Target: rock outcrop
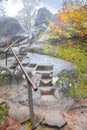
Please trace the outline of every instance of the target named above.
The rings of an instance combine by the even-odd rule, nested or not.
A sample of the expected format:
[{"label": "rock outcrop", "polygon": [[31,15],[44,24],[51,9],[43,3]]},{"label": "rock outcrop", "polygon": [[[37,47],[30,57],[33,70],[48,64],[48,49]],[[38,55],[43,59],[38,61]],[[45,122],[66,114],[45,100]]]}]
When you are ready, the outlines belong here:
[{"label": "rock outcrop", "polygon": [[0,24],[0,47],[3,47],[8,45],[12,42],[18,38],[19,38],[20,35],[18,35],[24,32],[24,30],[23,29],[16,19],[11,17],[8,17],[1,19]]},{"label": "rock outcrop", "polygon": [[47,28],[49,24],[49,20],[53,20],[52,21],[56,18],[55,17],[47,8],[43,7],[44,8],[40,8],[38,11],[37,16],[35,20],[36,31],[36,35],[37,34],[41,32],[44,32]]},{"label": "rock outcrop", "polygon": [[35,26],[37,26],[41,24],[45,24],[46,27],[48,24],[48,22],[46,18],[53,20],[51,19],[53,19],[53,15],[49,10],[44,7],[45,8],[40,8],[38,11],[37,18],[36,16],[35,22]]}]

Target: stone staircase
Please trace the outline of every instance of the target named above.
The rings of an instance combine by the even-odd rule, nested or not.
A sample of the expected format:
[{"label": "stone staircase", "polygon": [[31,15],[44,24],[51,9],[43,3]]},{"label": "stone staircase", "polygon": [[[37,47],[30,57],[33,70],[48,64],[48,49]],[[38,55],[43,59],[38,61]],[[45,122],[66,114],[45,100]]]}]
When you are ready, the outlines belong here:
[{"label": "stone staircase", "polygon": [[[36,111],[35,111],[37,114],[37,110],[41,116],[43,112],[44,117],[46,121],[47,122],[43,122],[43,124],[46,124],[50,126],[57,126],[55,127],[60,128],[66,124],[66,122],[63,117],[59,112],[58,114],[58,107],[56,107],[56,104],[58,104],[58,100],[55,98],[54,93],[56,88],[54,87],[52,82],[53,76],[53,65],[51,64],[46,64],[48,65],[33,63],[32,64],[29,60],[25,62],[22,62],[22,64],[25,69],[28,68],[28,71],[31,71],[32,75],[32,80],[34,84],[38,87],[39,93],[38,92],[33,93],[33,96],[35,96],[34,94],[36,93],[37,97],[33,98],[33,102],[36,108]],[[11,69],[15,69],[18,65],[16,61],[15,61]],[[23,56],[23,53],[19,53],[20,60],[21,62],[25,54]],[[53,116],[56,117],[55,122]],[[50,123],[52,122],[53,124]],[[52,113],[54,114],[51,114]]]},{"label": "stone staircase", "polygon": [[[22,61],[24,57],[24,55],[25,57],[27,53],[26,49],[26,46],[28,46],[28,44],[26,44],[26,40],[23,40],[17,48],[17,54],[16,54],[18,57],[20,61]],[[12,66],[10,66],[10,69],[14,70],[18,65],[18,62],[16,60],[14,61]],[[13,49],[15,51],[16,51],[14,46]],[[8,52],[11,53],[12,55],[12,52]],[[19,48],[19,49],[18,50],[18,48]]]},{"label": "stone staircase", "polygon": [[[28,74],[31,74],[29,72],[33,73],[30,75],[29,76],[31,77],[32,74],[32,80],[34,83],[38,88],[40,92],[39,94],[41,95],[39,95],[37,94],[39,98],[38,98],[39,105],[42,106],[46,106],[44,107],[58,103],[57,102],[57,100],[54,96],[55,87],[54,87],[52,83],[53,75],[53,66],[52,64],[48,65],[47,63],[47,65],[43,65],[42,63],[42,65],[38,65],[35,63],[31,63],[28,61],[24,62],[21,62],[23,66],[25,69],[25,71],[27,67],[28,71],[27,69]],[[15,60],[14,63],[10,68],[14,70],[18,65],[18,64]],[[20,61],[22,61],[23,57],[23,54],[22,56],[20,52],[18,56]],[[36,97],[33,99],[36,106],[37,105],[38,105],[37,101],[34,100],[36,100],[38,99],[34,99],[36,98]],[[34,97],[35,92],[33,95]]]},{"label": "stone staircase", "polygon": [[[58,96],[55,96],[55,90],[57,95],[60,96],[58,92],[58,89],[57,91],[55,85],[54,87],[52,81],[54,72],[60,70],[61,70],[60,68],[62,65],[62,69],[65,67],[63,67],[65,62],[58,60],[58,62],[55,58],[55,62],[54,62],[54,60],[49,61],[50,57],[44,57],[44,55],[40,56],[42,57],[39,56],[39,58],[32,53],[30,54],[28,49],[26,46],[28,45],[23,43],[24,44],[21,48],[20,46],[19,49],[18,57],[22,64],[25,69],[28,72],[32,73],[32,80],[34,84],[38,87],[38,92],[37,92],[33,93],[33,97],[35,93],[36,93],[37,97],[34,98],[34,105],[35,113],[39,113],[41,116],[43,113],[45,119],[42,123],[43,125],[45,124],[49,126],[56,127],[58,128],[56,129],[63,127],[67,123],[65,119],[62,114],[65,112],[61,111],[65,108],[67,108],[68,101],[65,99],[67,98],[61,98],[62,96],[59,98],[56,97]],[[28,103],[27,83],[28,82],[24,83],[24,86],[22,82],[21,87],[18,87],[18,85],[16,85],[17,87],[17,89],[12,96],[13,97],[17,97],[14,100],[14,107],[12,105],[12,107],[13,113],[14,111],[18,112],[18,109],[21,115],[27,115],[27,112],[29,108]],[[18,66],[18,63],[13,59],[11,60],[15,62],[12,64],[11,63],[10,69],[11,69],[15,70]],[[15,104],[15,102],[19,103],[19,106],[17,106]],[[17,114],[15,115],[18,115],[18,118],[20,117],[21,120],[21,116]],[[65,68],[66,69],[68,65],[66,63]],[[13,109],[15,106],[16,106],[16,109]],[[55,63],[53,65],[50,63]],[[35,60],[35,59],[37,59],[36,63]],[[58,67],[55,66],[55,64],[56,64]],[[13,98],[12,97],[12,102],[13,102]],[[16,119],[17,119],[17,117],[14,118]],[[36,58],[31,58],[34,57]],[[65,104],[67,105],[62,105]],[[19,108],[20,105],[20,110]],[[67,103],[65,102],[67,101]],[[14,115],[12,116],[14,117]],[[61,64],[60,63],[61,61]],[[70,66],[71,68],[71,65]],[[54,69],[55,68],[57,69]],[[13,90],[12,91],[13,93]],[[36,100],[38,101],[35,101]],[[54,117],[56,118],[53,118]]]},{"label": "stone staircase", "polygon": [[45,107],[50,105],[54,105],[52,104],[57,103],[57,100],[54,96],[55,87],[54,87],[52,83],[53,73],[53,65],[38,65],[36,68],[36,72],[35,76],[36,78],[39,73],[40,76],[38,89],[40,90],[41,94],[41,98],[38,100],[40,100],[40,104],[38,105],[42,106],[46,106]]},{"label": "stone staircase", "polygon": [[42,65],[43,66],[39,65],[41,66],[37,66],[36,70],[36,74],[37,73],[41,74],[41,77],[39,86],[41,87],[45,87],[46,89],[47,86],[51,87],[52,85],[53,69],[53,66],[49,65],[51,66],[46,65],[48,66],[44,65],[46,66]]}]

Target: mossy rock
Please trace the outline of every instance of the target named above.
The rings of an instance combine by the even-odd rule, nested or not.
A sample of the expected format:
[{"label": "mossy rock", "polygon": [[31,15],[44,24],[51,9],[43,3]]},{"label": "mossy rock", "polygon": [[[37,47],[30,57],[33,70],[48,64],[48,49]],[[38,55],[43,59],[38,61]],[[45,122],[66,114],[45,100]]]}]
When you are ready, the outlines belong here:
[{"label": "mossy rock", "polygon": [[[78,83],[78,79],[75,72],[74,71],[70,71],[66,72],[67,71],[62,71],[59,76],[59,78],[56,83],[56,86],[60,88],[60,89],[64,94],[66,96],[72,96],[72,93],[74,92],[71,92],[75,89],[75,85],[77,81]],[[76,94],[73,94],[74,99],[75,98],[74,95]]]},{"label": "mossy rock", "polygon": [[79,99],[86,98],[87,96],[87,74],[84,74],[81,80],[80,80],[76,77],[75,77],[74,73],[69,74],[71,73],[62,72],[59,76],[59,78],[56,83],[56,86],[60,88],[60,90],[65,94],[63,95],[68,96],[75,99]]},{"label": "mossy rock", "polygon": [[14,77],[12,73],[9,69],[2,67],[0,67],[0,87],[4,86],[5,85],[10,85],[14,79]]},{"label": "mossy rock", "polygon": [[31,48],[30,50],[29,48],[29,52],[40,54],[44,54],[44,49],[40,48],[36,48],[35,50],[35,48]]},{"label": "mossy rock", "polygon": [[48,42],[53,45],[54,45],[54,46],[59,44],[60,41],[56,38],[51,38],[46,41]]},{"label": "mossy rock", "polygon": [[22,69],[15,69],[14,72],[14,80],[15,78],[16,82],[19,82],[23,80],[24,78],[25,80],[25,77],[22,71],[20,70]]}]

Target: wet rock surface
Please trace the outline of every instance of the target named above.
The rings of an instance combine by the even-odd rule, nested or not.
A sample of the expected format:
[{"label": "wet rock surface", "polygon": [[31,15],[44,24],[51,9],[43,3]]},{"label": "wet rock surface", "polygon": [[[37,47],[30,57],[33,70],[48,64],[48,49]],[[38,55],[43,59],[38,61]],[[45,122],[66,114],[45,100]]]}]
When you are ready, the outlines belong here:
[{"label": "wet rock surface", "polygon": [[41,123],[44,125],[53,126],[51,127],[56,127],[60,128],[65,126],[67,123],[64,118],[63,115],[64,114],[62,114],[57,111],[56,110],[54,114],[53,111],[49,111],[45,113],[45,117],[43,118],[45,118],[43,122]]},{"label": "wet rock surface", "polygon": [[75,109],[69,110],[66,114],[65,112],[65,117],[68,122],[68,127],[72,130],[86,130],[87,128],[87,124],[86,126],[87,122],[87,118],[86,120],[87,116],[87,108],[85,107],[84,107],[80,109],[79,108],[82,106],[87,106],[87,99],[83,99],[79,101],[74,103],[73,106],[75,108],[78,106],[78,109]]},{"label": "wet rock surface", "polygon": [[[61,130],[87,130],[87,108],[85,107],[80,107],[83,106],[87,106],[87,99],[82,99],[84,100],[76,101],[74,102],[72,106],[68,109],[64,110],[63,105],[65,105],[66,100],[60,102],[64,104],[57,103],[54,105],[48,106],[50,107],[44,106],[46,107],[40,106],[42,107],[35,105],[34,106],[34,111],[36,114],[43,115],[44,119],[42,123],[43,125],[47,125],[45,126],[46,130],[54,130],[58,129],[65,124],[67,125],[65,126],[64,127],[64,128],[59,129]],[[6,101],[9,107],[10,107],[9,111],[9,115],[14,119],[22,121],[20,122],[24,121],[30,117],[29,114],[29,109],[28,104],[26,105],[20,104],[16,99],[16,102],[14,102],[9,99],[8,100],[9,95],[10,95],[16,92],[16,94],[18,90],[18,86],[21,90],[21,85],[16,85],[7,89],[7,87],[3,89],[0,89],[0,102]],[[17,99],[20,98],[15,95],[14,97],[14,101],[16,97]],[[56,124],[57,128],[54,127]],[[37,129],[39,129],[38,127]],[[23,94],[22,95],[23,97]],[[67,124],[66,123],[67,121]],[[50,126],[52,127],[49,127]]]},{"label": "wet rock surface", "polygon": [[45,65],[43,66],[48,65],[53,65],[54,66],[53,69],[53,73],[55,77],[57,75],[63,70],[69,71],[68,70],[70,71],[77,70],[72,64],[61,59],[55,58],[53,58],[49,56],[37,54],[29,53],[27,53],[27,58],[29,58],[31,62],[31,63],[35,63],[38,65],[36,66],[41,65]]},{"label": "wet rock surface", "polygon": [[[85,123],[86,123],[86,117],[81,113],[85,113],[87,111],[76,113],[75,112],[75,116],[73,114],[73,110],[68,110],[74,105],[74,100],[68,97],[65,97],[60,89],[56,87],[56,80],[62,71],[64,70],[64,72],[69,73],[67,72],[72,73],[72,71],[75,75],[77,72],[76,67],[75,67],[71,64],[61,59],[53,58],[49,56],[38,54],[34,54],[26,51],[27,46],[25,47],[21,45],[22,46],[22,50],[20,46],[19,48],[21,49],[17,50],[17,51],[19,55],[21,58],[21,62],[24,68],[28,73],[30,76],[33,82],[37,87],[38,90],[35,93],[33,90],[33,96],[34,112],[44,117],[44,119],[42,123],[42,125],[46,125],[52,127],[54,127],[49,129],[52,130],[58,129],[62,127],[65,127],[62,129],[66,130],[77,130],[79,127],[82,128],[81,130],[85,130],[84,128],[86,128]],[[9,57],[8,60],[8,66],[6,67],[5,62],[5,59],[1,60],[0,61],[0,66],[4,66],[8,69],[10,68],[12,72],[16,72],[15,73],[18,80],[18,78],[17,76],[22,77],[23,77],[24,80],[19,80],[20,82],[14,85],[5,86],[4,88],[0,88],[0,100],[2,100],[2,99],[8,103],[10,107],[10,116],[22,122],[23,121],[26,119],[30,118],[29,112],[29,108],[28,89],[27,90],[28,86],[26,81],[25,78],[21,72],[21,74],[17,73],[20,72],[20,68],[16,62],[15,61],[13,57]],[[81,123],[82,120],[79,120],[76,127],[74,127],[76,129],[73,129],[74,124],[74,123],[72,125],[72,121],[74,122],[74,117],[77,119],[80,115],[84,122],[83,125],[85,126],[83,129],[83,126],[79,126],[79,121]],[[13,65],[15,65],[16,66],[12,68]],[[57,128],[53,128],[55,127],[57,127]],[[24,55],[22,54],[25,53]],[[69,113],[71,112],[72,114]]]},{"label": "wet rock surface", "polygon": [[10,17],[7,17],[3,18],[0,22],[0,47],[8,46],[8,44],[10,44],[14,41],[20,36],[18,35],[24,32],[24,31],[20,24],[19,23],[15,18]]}]

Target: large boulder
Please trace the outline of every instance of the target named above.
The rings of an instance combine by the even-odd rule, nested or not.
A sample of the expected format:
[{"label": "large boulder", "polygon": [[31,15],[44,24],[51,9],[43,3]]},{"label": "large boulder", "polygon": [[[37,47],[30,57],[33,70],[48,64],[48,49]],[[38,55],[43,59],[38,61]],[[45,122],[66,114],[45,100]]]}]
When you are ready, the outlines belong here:
[{"label": "large boulder", "polygon": [[40,33],[45,31],[47,28],[49,24],[49,20],[53,20],[52,21],[54,20],[54,16],[47,8],[43,7],[44,8],[40,8],[38,11],[37,16],[35,20],[36,32],[36,34],[40,34]]},{"label": "large boulder", "polygon": [[38,11],[37,16],[35,20],[35,26],[42,25],[43,23],[46,27],[47,26],[49,22],[47,21],[47,17],[49,19],[53,19],[53,15],[47,8],[43,7],[44,8],[40,8]]},{"label": "large boulder", "polygon": [[23,28],[21,26],[18,21],[14,18],[10,17],[7,17],[0,20],[0,47],[8,46],[10,44],[18,38],[19,38],[20,34],[24,32]]}]

